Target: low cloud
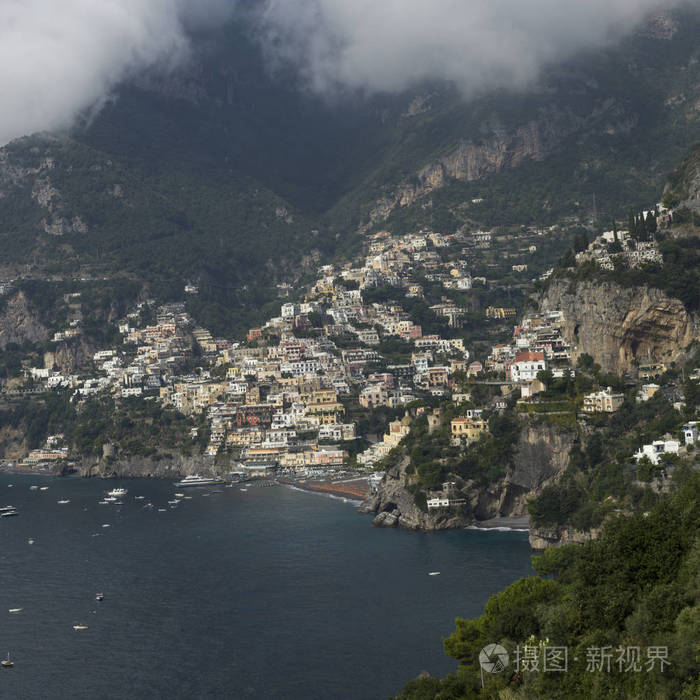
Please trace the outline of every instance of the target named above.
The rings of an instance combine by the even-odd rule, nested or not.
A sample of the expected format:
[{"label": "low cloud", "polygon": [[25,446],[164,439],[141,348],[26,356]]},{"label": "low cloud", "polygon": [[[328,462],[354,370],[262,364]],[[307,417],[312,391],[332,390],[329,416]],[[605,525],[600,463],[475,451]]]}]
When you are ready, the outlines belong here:
[{"label": "low cloud", "polygon": [[188,57],[187,28],[193,25],[200,26],[224,20],[232,11],[235,0],[63,0],[1,0],[0,7],[0,91],[2,102],[0,109],[0,145],[20,136],[38,131],[69,127],[79,114],[100,104],[118,83],[129,76],[154,65],[169,69]]},{"label": "low cloud", "polygon": [[651,12],[670,8],[682,4],[681,0],[294,0],[267,0],[261,13],[261,29],[268,56],[274,61],[290,62],[298,67],[309,87],[318,92],[358,89],[370,92],[402,90],[422,80],[440,79],[455,83],[467,94],[492,88],[518,88],[531,84],[546,64],[564,59],[582,49],[607,45],[631,30]]}]

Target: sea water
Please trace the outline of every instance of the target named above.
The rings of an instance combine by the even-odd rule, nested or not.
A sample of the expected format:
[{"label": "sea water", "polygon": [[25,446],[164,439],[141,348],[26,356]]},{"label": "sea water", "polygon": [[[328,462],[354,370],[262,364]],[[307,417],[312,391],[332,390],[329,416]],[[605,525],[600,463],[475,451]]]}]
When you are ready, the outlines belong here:
[{"label": "sea water", "polygon": [[[0,475],[0,506],[16,505],[20,516],[0,519],[0,658],[10,652],[14,669],[0,669],[0,699],[71,699],[312,698],[386,698],[424,670],[439,677],[454,671],[457,663],[444,654],[441,639],[454,631],[454,618],[479,616],[488,597],[532,570],[526,533],[462,530],[427,534],[371,527],[369,517],[358,515],[354,503],[283,487],[197,488],[182,491],[192,498],[170,506],[177,488],[170,482],[150,480],[107,481]],[[99,505],[107,491],[118,486],[129,489],[121,505]],[[48,490],[30,490],[30,485],[49,486]]]}]

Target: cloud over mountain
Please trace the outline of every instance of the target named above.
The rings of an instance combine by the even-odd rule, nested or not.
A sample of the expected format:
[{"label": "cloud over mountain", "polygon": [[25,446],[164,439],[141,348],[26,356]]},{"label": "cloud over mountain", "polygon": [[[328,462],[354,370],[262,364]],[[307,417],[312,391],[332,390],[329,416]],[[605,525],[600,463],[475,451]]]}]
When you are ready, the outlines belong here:
[{"label": "cloud over mountain", "polygon": [[188,51],[187,29],[189,25],[220,21],[230,13],[235,3],[230,0],[137,0],[4,0],[0,4],[0,92],[3,98],[0,113],[0,145],[18,136],[41,130],[56,129],[69,126],[78,114],[99,104],[119,81],[154,64],[169,67],[183,59]]},{"label": "cloud over mountain", "polygon": [[493,87],[520,87],[532,82],[545,64],[566,58],[581,49],[606,45],[633,28],[651,11],[666,9],[682,4],[680,0],[297,0],[267,0],[262,15],[262,26],[268,52],[273,59],[296,63],[312,90],[323,91],[347,88],[380,91],[401,90],[420,80],[442,79],[454,82],[468,94]]},{"label": "cloud over mountain", "polygon": [[649,12],[682,4],[685,0],[62,0],[1,0],[0,11],[0,96],[0,145],[27,133],[69,127],[80,114],[99,107],[118,83],[153,66],[168,71],[189,56],[189,31],[217,27],[230,18],[238,6],[245,7],[238,21],[254,23],[253,30],[271,61],[284,61],[296,68],[309,88],[322,93],[357,89],[370,92],[401,90],[420,80],[440,79],[454,82],[468,94],[492,88],[526,87],[547,63],[563,59],[579,49],[606,45],[633,28]]}]

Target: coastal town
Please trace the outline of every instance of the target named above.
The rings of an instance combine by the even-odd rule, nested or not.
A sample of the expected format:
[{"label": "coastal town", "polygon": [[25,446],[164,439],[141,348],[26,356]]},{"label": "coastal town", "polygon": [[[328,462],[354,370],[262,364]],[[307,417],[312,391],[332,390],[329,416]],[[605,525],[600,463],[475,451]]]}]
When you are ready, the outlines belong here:
[{"label": "coastal town", "polygon": [[[353,262],[320,266],[316,280],[303,290],[279,284],[279,313],[237,340],[213,337],[210,331],[197,325],[184,302],[160,304],[146,298],[115,324],[121,342],[94,352],[89,373],[61,374],[50,351],[44,355],[44,367],[27,367],[25,392],[66,391],[78,405],[90,396],[109,395],[118,402],[156,402],[199,422],[190,428],[190,439],[201,441],[212,469],[246,479],[276,477],[315,481],[327,489],[329,476],[340,493],[363,499],[382,480],[382,463],[409,433],[413,421],[425,415],[439,428],[442,404],[458,407],[449,429],[453,446],[470,446],[489,430],[489,417],[513,404],[521,411],[548,411],[542,400],[553,380],[570,381],[576,376],[575,352],[563,334],[564,313],[558,308],[526,312],[518,322],[514,307],[490,305],[476,311],[469,294],[478,288],[502,287],[529,270],[523,261],[500,268],[496,282],[471,272],[488,269],[483,260],[498,236],[479,230],[446,236],[429,230],[397,237],[384,231],[368,236],[365,255]],[[575,265],[595,263],[605,270],[612,264],[609,251],[629,257],[629,266],[661,260],[655,241],[636,243],[626,230],[603,233],[576,255]],[[35,469],[70,462],[74,456],[57,433],[19,462]],[[579,415],[615,412],[623,402],[623,394],[603,385],[584,397]],[[55,344],[81,335],[81,292],[73,292],[64,299],[73,313],[53,338]],[[656,464],[661,453],[677,453],[681,443],[671,436],[661,436],[652,445],[641,445],[635,459],[647,458]],[[474,320],[502,342],[468,344],[467,325]],[[633,380],[662,376],[667,368],[650,357]],[[456,507],[462,502],[439,492],[428,496],[427,509]],[[533,231],[525,236],[520,255],[537,256],[535,240],[553,232]],[[660,386],[650,382],[639,385],[639,400],[649,399]],[[697,440],[697,429],[690,423],[683,431],[685,443]],[[198,286],[188,282],[184,288],[185,299],[198,295]],[[472,389],[482,384],[497,391],[475,397]],[[541,283],[553,272],[535,268]],[[529,288],[532,278],[518,284]]]}]

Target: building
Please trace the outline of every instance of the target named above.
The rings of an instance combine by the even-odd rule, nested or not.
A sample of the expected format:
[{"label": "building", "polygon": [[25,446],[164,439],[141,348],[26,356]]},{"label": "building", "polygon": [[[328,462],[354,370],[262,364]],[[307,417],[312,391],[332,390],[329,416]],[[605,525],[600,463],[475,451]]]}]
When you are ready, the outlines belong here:
[{"label": "building", "polygon": [[507,369],[507,375],[510,374],[510,379],[515,382],[530,381],[536,379],[538,372],[546,370],[547,366],[543,352],[520,351],[516,354],[513,362]]},{"label": "building", "polygon": [[682,429],[683,436],[684,440],[684,444],[694,444],[698,439],[698,426],[700,423],[696,421],[691,421],[684,425]]},{"label": "building", "polygon": [[604,412],[611,413],[616,411],[624,402],[624,395],[621,393],[613,393],[611,387],[607,387],[607,389],[589,394],[584,397],[583,411],[587,413]]},{"label": "building", "polygon": [[468,444],[477,440],[481,434],[487,430],[487,425],[485,420],[480,417],[471,417],[465,416],[452,419],[451,424],[452,445]]},{"label": "building", "polygon": [[667,454],[677,454],[681,444],[675,440],[659,440],[642,446],[638,452],[634,454],[633,458],[637,462],[646,456],[654,465],[658,465],[662,455]]}]

